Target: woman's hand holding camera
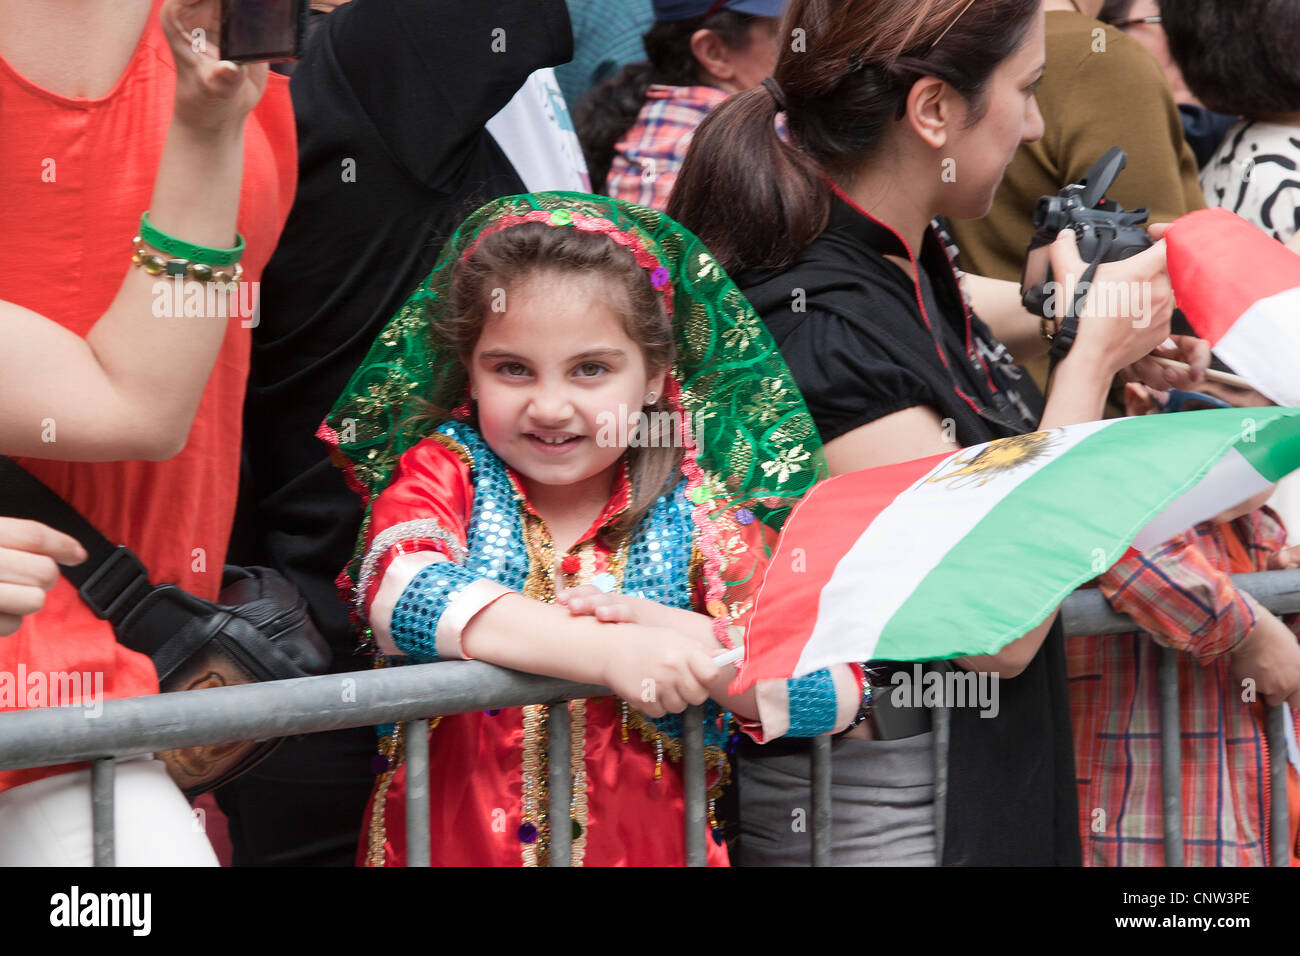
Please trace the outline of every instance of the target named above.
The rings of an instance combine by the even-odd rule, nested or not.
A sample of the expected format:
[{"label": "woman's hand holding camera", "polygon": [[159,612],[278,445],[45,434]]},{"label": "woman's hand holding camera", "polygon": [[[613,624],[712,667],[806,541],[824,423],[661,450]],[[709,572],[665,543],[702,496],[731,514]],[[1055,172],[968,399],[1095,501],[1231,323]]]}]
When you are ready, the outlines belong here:
[{"label": "woman's hand holding camera", "polygon": [[[1134,257],[1116,262],[1105,263],[1098,267],[1086,295],[1076,309],[1080,317],[1077,338],[1073,347],[1062,362],[1087,363],[1110,376],[1148,355],[1168,338],[1174,302],[1167,271],[1165,244],[1160,242]],[[1049,252],[1053,274],[1060,277],[1063,289],[1060,302],[1073,303],[1076,289],[1089,265],[1079,256],[1075,232],[1066,228],[1051,246]]]},{"label": "woman's hand holding camera", "polygon": [[[1140,381],[1157,388],[1191,388],[1201,382],[1211,362],[1210,344],[1193,336],[1168,334],[1175,301],[1167,269],[1165,243],[1159,240],[1154,246],[1128,259],[1099,265],[1088,293],[1081,304],[1078,338],[1066,361],[1080,353],[1079,364],[1088,363],[1107,376],[1119,373],[1127,380]],[[1064,276],[1065,302],[1073,301],[1073,293],[1087,266],[1078,254],[1074,231],[1065,230],[1049,250],[1054,274]],[[1153,356],[1185,363],[1188,369],[1172,368],[1153,360]],[[1152,237],[1161,240],[1166,226],[1162,224],[1151,227]]]},{"label": "woman's hand holding camera", "polygon": [[160,13],[163,29],[171,47],[177,70],[177,82],[173,113],[179,122],[196,131],[220,132],[241,130],[244,117],[256,106],[266,87],[268,68],[264,62],[242,65],[220,59],[219,43],[221,17],[221,0],[167,0]]}]

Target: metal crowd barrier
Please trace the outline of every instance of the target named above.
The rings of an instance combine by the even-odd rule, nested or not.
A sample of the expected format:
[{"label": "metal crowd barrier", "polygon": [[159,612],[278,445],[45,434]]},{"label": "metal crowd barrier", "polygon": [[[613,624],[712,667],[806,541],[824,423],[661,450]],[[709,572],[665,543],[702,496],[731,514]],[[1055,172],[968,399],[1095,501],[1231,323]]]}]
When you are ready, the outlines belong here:
[{"label": "metal crowd barrier", "polygon": [[[1168,648],[1160,648],[1158,674],[1161,722],[1161,760],[1165,866],[1182,866],[1184,847],[1182,831],[1180,709],[1177,662],[1178,652]],[[1269,821],[1271,866],[1288,866],[1290,857],[1286,767],[1287,761],[1286,737],[1292,730],[1287,726],[1285,705],[1268,707],[1266,735],[1271,761]],[[1061,615],[1067,637],[1131,632],[1136,629],[1131,617],[1114,612],[1098,590],[1086,590],[1073,593],[1062,606]],[[1292,570],[1233,575],[1234,584],[1274,614],[1285,615],[1300,612],[1300,571]]]},{"label": "metal crowd barrier", "polygon": [[[408,722],[407,741],[425,741],[428,717],[608,695],[608,689],[515,672],[476,661],[456,661],[107,701],[98,717],[89,718],[82,707],[41,708],[0,714],[0,770],[91,761],[94,864],[114,866],[114,770],[117,759],[171,749],[277,737],[401,721]],[[1166,858],[1168,865],[1180,865],[1182,858],[1178,714],[1175,656],[1169,651],[1163,660],[1160,674]],[[698,708],[689,708],[683,719],[684,841],[687,866],[704,866],[708,841],[702,719]],[[830,866],[832,849],[831,740],[824,736],[813,741],[810,760],[811,860],[813,866]],[[407,745],[406,758],[408,863],[412,866],[430,866],[428,748]],[[1286,866],[1289,857],[1283,708],[1270,709],[1268,731],[1272,760],[1271,821],[1273,865]],[[1134,621],[1112,611],[1098,591],[1079,591],[1067,598],[1061,613],[1067,636],[1134,631]],[[1234,576],[1239,585],[1275,614],[1300,613],[1300,570]],[[943,814],[946,801],[946,710],[935,713],[935,798],[938,859],[942,859]],[[568,819],[571,796],[570,759],[549,759],[550,818]],[[570,742],[568,707],[555,707],[548,721],[548,753],[567,755]],[[551,827],[551,866],[570,864],[570,829]]]}]

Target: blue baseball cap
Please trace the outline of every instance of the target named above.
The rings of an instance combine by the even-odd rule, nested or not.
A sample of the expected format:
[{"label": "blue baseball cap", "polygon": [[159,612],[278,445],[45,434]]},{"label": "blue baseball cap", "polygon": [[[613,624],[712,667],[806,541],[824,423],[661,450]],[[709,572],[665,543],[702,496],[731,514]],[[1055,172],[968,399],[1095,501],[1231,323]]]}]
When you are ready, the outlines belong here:
[{"label": "blue baseball cap", "polygon": [[654,0],[653,4],[655,20],[659,22],[669,22],[700,18],[723,9],[756,16],[778,18],[784,14],[788,0]]}]

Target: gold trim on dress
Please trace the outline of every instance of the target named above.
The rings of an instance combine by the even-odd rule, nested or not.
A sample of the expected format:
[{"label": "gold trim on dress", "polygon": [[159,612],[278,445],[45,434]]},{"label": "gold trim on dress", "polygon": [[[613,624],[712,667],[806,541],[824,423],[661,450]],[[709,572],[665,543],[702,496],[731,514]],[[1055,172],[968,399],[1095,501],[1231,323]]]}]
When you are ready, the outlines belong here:
[{"label": "gold trim on dress", "polygon": [[522,708],[523,724],[521,794],[522,798],[521,824],[531,824],[537,829],[533,843],[521,843],[522,864],[526,867],[537,867],[545,861],[549,844],[547,829],[548,823],[546,811],[547,787],[546,749],[543,743],[546,737],[547,705],[528,705]]},{"label": "gold trim on dress", "polygon": [[582,866],[587,845],[588,810],[587,775],[585,766],[586,712],[587,700],[577,699],[572,702],[571,725],[571,819],[580,826],[580,831],[573,840],[571,846],[571,866]]}]

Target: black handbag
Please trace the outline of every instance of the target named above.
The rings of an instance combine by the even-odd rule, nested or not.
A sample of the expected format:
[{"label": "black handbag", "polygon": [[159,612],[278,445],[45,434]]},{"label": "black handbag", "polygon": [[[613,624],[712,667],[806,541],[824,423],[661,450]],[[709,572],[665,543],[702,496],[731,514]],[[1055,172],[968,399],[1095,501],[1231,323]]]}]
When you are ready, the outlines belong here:
[{"label": "black handbag", "polygon": [[[293,584],[273,569],[225,566],[218,602],[207,601],[171,584],[153,585],[142,562],[129,547],[113,544],[56,493],[10,459],[0,456],[0,515],[36,520],[77,539],[89,554],[85,563],[60,569],[94,613],[111,624],[120,644],[151,657],[163,693],[316,675],[327,671],[332,653],[310,618],[305,601]],[[174,781],[190,798],[229,782],[274,752],[281,740],[277,738],[187,748],[159,753]]]}]

